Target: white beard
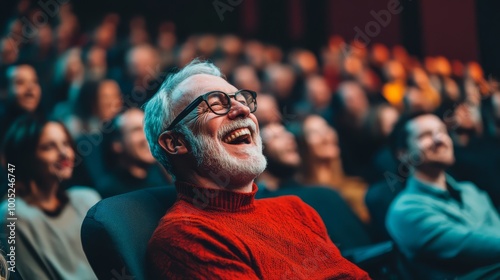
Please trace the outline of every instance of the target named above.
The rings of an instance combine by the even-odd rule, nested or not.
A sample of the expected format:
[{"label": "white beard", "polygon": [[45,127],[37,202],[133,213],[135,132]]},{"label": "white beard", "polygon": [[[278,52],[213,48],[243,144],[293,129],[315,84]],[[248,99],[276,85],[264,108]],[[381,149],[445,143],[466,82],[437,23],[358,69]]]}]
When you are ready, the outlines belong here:
[{"label": "white beard", "polygon": [[[221,131],[232,129],[227,127],[245,127],[250,126],[253,136],[252,141],[255,145],[243,146],[237,153],[246,159],[237,158],[230,154],[224,147],[221,140],[218,140],[203,134],[196,136],[192,134],[186,137],[190,143],[193,154],[197,162],[198,167],[208,170],[209,175],[219,184],[224,188],[248,183],[252,181],[266,169],[267,162],[262,152],[262,140],[259,134],[257,134],[255,125],[250,119],[241,119],[233,122],[225,128],[221,128]],[[223,136],[219,135],[219,139]]]}]

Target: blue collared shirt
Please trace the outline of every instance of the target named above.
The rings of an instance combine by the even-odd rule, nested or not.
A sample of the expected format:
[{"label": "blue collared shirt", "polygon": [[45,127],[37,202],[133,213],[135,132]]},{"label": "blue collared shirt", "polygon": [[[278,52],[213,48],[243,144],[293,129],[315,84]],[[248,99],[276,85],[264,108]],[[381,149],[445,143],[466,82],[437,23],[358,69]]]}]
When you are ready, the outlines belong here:
[{"label": "blue collared shirt", "polygon": [[486,193],[477,189],[475,185],[469,182],[457,182],[448,174],[445,181],[452,192],[458,194],[458,200],[449,191],[421,181],[414,177],[408,179],[406,189],[401,192],[392,203],[387,215],[386,224],[388,231],[404,255],[411,260],[418,260],[426,262],[441,262],[461,266],[468,266],[472,268],[495,263],[500,263],[500,218]]}]

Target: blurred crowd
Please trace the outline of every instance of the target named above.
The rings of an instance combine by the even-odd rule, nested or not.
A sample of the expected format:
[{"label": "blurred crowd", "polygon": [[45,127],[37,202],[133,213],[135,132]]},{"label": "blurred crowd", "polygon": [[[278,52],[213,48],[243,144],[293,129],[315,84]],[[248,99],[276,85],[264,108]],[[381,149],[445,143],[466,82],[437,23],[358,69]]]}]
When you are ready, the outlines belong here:
[{"label": "blurred crowd", "polygon": [[[179,40],[173,22],[165,22],[153,28],[148,26],[147,17],[137,16],[126,22],[117,14],[108,14],[92,27],[81,26],[69,3],[59,6],[59,13],[44,24],[31,23],[31,28],[22,20],[44,12],[40,8],[22,4],[30,1],[21,1],[18,7],[19,14],[9,20],[0,40],[0,140],[9,139],[21,126],[19,118],[27,113],[63,124],[74,141],[74,168],[72,176],[64,182],[65,186],[87,186],[93,188],[104,198],[142,187],[169,185],[172,180],[151,155],[143,130],[141,105],[155,93],[168,73],[184,66],[196,57],[213,61],[237,88],[253,90],[259,94],[257,114],[269,167],[257,180],[261,190],[270,192],[293,185],[329,187],[337,191],[378,240],[389,239],[384,225],[385,213],[391,200],[403,187],[408,174],[401,167],[392,150],[392,128],[401,116],[422,111],[435,113],[445,122],[454,145],[456,161],[449,171],[458,181],[469,180],[489,194],[496,207],[500,207],[500,183],[496,174],[500,163],[500,84],[496,76],[485,76],[478,62],[464,62],[440,56],[420,59],[410,54],[400,45],[390,47],[380,43],[365,45],[356,41],[349,42],[338,36],[332,36],[321,50],[311,50],[275,45],[231,35],[198,34]],[[22,161],[27,159],[7,159],[2,160]]]}]

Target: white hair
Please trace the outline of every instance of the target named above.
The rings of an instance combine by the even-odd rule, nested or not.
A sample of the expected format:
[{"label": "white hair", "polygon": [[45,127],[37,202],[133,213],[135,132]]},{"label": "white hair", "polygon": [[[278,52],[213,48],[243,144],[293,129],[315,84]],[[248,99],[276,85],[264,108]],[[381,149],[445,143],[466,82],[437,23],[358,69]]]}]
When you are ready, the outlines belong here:
[{"label": "white hair", "polygon": [[[200,74],[205,74],[225,78],[219,68],[210,62],[202,61],[195,59],[182,69],[176,73],[169,75],[165,80],[156,94],[143,106],[145,115],[144,124],[144,130],[152,155],[164,166],[167,171],[175,177],[171,163],[166,153],[158,143],[158,139],[161,133],[164,132],[173,119],[173,99],[174,93],[180,84],[185,80],[192,76]],[[173,130],[188,137],[192,136],[192,132],[181,122],[175,126]]]}]

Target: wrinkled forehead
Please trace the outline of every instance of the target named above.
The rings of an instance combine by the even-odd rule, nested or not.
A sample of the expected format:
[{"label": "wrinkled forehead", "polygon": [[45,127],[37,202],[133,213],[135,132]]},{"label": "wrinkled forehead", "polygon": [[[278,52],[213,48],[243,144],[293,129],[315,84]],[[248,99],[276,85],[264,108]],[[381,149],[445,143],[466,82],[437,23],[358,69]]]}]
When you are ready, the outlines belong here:
[{"label": "wrinkled forehead", "polygon": [[181,82],[173,93],[172,97],[175,109],[181,106],[186,106],[195,99],[199,96],[211,91],[221,91],[227,93],[233,93],[237,91],[235,87],[222,78],[216,76],[205,74],[198,74],[190,77]]}]

